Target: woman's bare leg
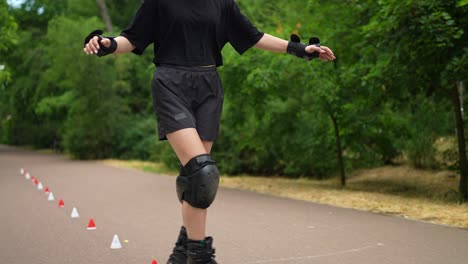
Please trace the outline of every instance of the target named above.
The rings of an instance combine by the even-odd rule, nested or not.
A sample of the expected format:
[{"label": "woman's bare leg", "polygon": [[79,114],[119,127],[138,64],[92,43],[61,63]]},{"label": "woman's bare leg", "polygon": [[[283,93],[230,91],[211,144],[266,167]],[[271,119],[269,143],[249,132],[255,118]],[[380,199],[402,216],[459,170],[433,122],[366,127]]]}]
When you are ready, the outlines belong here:
[{"label": "woman's bare leg", "polygon": [[193,157],[204,154],[207,154],[205,147],[197,132],[195,128],[189,128],[185,129],[182,129],[172,133],[167,134],[166,136],[168,140],[175,152],[180,162],[184,165],[188,163]]},{"label": "woman's bare leg", "polygon": [[212,141],[202,141],[202,143],[204,146],[207,153],[210,154],[211,152],[212,147],[214,142]]},{"label": "woman's bare leg", "polygon": [[[202,141],[195,128],[187,128],[166,135],[180,162],[185,165],[194,157],[200,155],[210,153],[213,142],[206,141]],[[188,238],[195,240],[201,240],[205,239],[206,227],[207,210],[193,207],[183,200],[182,207],[183,224],[187,231]]]}]

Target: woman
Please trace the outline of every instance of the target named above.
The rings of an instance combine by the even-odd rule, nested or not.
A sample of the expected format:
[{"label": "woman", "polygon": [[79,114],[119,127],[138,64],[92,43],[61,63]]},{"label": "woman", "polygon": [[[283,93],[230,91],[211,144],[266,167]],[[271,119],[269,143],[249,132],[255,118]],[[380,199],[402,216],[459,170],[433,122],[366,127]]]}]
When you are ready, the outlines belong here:
[{"label": "woman", "polygon": [[257,48],[273,52],[288,53],[309,60],[317,57],[325,61],[335,59],[333,52],[328,48],[319,44],[307,45],[300,43],[297,36],[288,41],[260,32],[241,12],[234,0],[144,0],[129,26],[117,37],[103,37],[101,31],[94,31],[85,40],[84,53],[100,56],[132,52],[141,55],[148,45],[154,44],[154,63],[157,67],[152,84],[154,109],[158,122],[159,139],[169,141],[181,164],[181,171],[176,184],[178,197],[182,204],[182,214],[183,224],[175,247],[167,263],[172,264],[216,264],[211,237],[205,237],[207,209],[214,200],[219,182],[219,171],[210,156],[211,149],[218,133],[223,101],[223,92],[216,68],[223,64],[221,53],[223,47],[228,41],[240,55],[253,46]]}]

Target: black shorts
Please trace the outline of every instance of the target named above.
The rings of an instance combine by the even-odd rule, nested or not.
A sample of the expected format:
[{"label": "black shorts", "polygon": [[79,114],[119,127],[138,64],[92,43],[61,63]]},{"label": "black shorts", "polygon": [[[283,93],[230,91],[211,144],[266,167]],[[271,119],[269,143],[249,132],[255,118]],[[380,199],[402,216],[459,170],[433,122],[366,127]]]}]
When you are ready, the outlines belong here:
[{"label": "black shorts", "polygon": [[203,141],[212,141],[216,139],[218,135],[224,95],[219,75],[215,66],[211,67],[190,67],[167,65],[159,65],[155,72],[152,84],[153,105],[158,123],[159,140],[166,140],[166,134],[171,133],[184,128],[195,128]]}]

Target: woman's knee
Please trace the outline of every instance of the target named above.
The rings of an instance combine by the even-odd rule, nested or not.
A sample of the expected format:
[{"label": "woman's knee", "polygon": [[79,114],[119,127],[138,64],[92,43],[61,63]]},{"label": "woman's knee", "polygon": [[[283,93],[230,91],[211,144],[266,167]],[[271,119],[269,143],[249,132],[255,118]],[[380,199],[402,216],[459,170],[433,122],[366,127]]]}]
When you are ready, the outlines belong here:
[{"label": "woman's knee", "polygon": [[185,201],[195,208],[206,209],[212,204],[215,198],[219,184],[219,172],[214,160],[213,161],[209,154],[202,154],[191,159],[186,165],[182,167],[181,173],[177,178],[176,184],[179,201]]}]

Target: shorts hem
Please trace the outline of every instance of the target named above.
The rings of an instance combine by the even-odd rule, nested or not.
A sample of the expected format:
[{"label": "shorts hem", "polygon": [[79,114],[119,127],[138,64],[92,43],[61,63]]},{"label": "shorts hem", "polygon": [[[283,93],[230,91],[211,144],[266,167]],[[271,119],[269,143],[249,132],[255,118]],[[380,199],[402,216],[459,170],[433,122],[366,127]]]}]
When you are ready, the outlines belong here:
[{"label": "shorts hem", "polygon": [[[195,127],[189,126],[191,127],[185,127],[177,128],[169,130],[165,133],[163,134],[159,133],[159,141],[166,141],[167,139],[166,135],[170,133],[172,133],[183,129],[192,128],[196,129],[196,127]],[[199,134],[200,139],[203,141],[215,141],[218,137],[218,135],[214,136],[204,136]],[[197,131],[198,133],[198,130]]]},{"label": "shorts hem", "polygon": [[165,131],[164,133],[160,132],[159,135],[159,139],[160,141],[164,141],[168,139],[167,138],[166,135],[170,133],[172,133],[183,129],[192,128],[196,129],[196,127],[192,126],[186,126],[182,127],[174,128],[166,130]]},{"label": "shorts hem", "polygon": [[215,141],[217,138],[217,136],[211,137],[205,137],[200,135],[200,139],[203,141]]}]

